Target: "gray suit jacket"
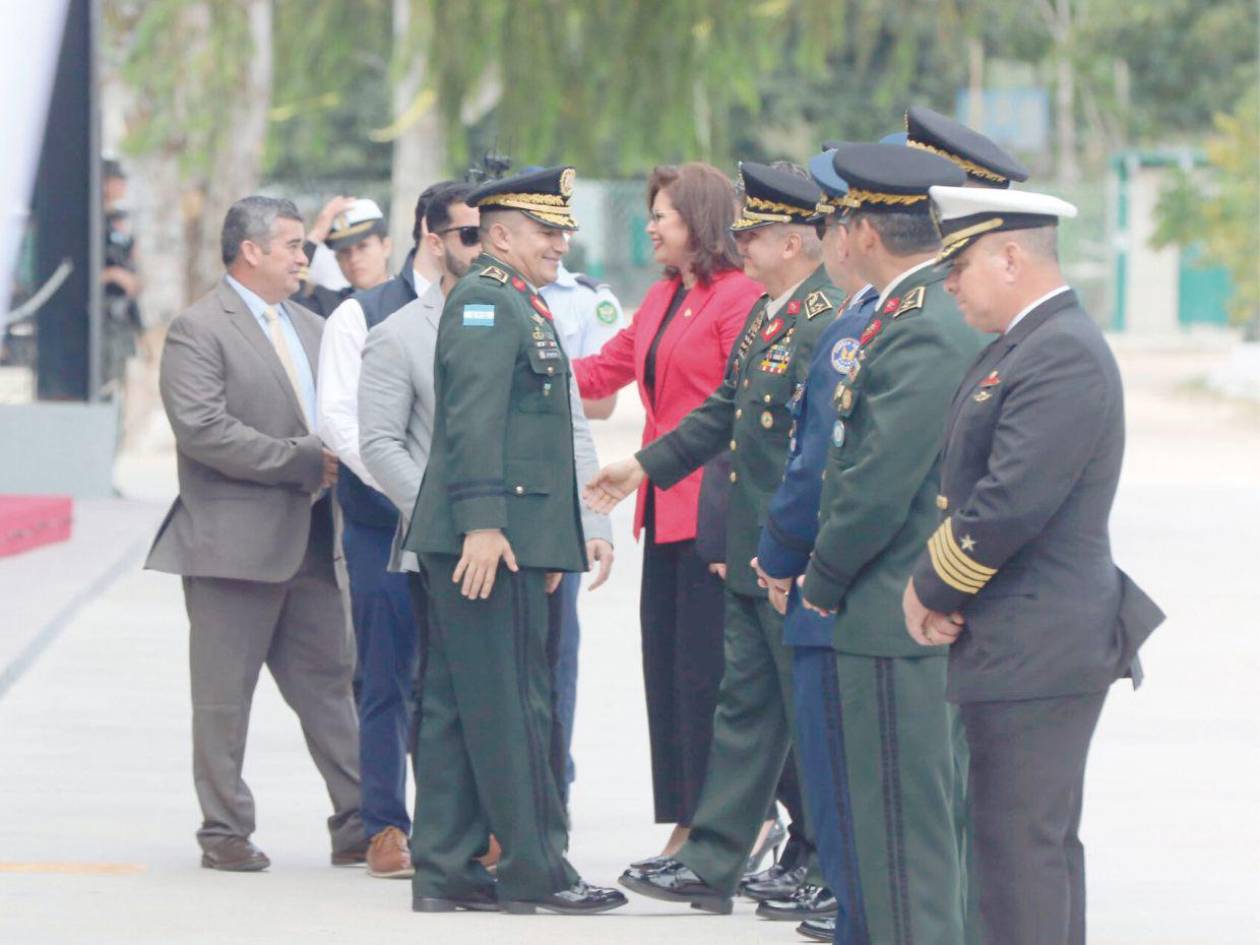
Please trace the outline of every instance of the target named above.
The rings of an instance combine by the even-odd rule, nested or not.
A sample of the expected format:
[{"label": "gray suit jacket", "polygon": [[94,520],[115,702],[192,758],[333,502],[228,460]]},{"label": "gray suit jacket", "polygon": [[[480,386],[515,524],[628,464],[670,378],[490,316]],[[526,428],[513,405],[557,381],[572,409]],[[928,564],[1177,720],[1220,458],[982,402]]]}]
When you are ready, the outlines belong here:
[{"label": "gray suit jacket", "polygon": [[958,702],[1036,699],[1102,691],[1123,674],[1140,679],[1137,649],[1163,617],[1157,605],[1112,562],[1108,522],[1120,472],[1124,443],[1123,395],[1118,366],[1100,331],[1069,290],[1042,303],[982,353],[956,393],[947,421],[938,504],[945,516],[913,574],[917,592],[928,607],[945,612],[962,610],[967,628],[951,648],[947,699]]},{"label": "gray suit jacket", "polygon": [[[160,528],[146,563],[146,568],[189,576],[226,578],[277,583],[293,578],[304,560],[312,522],[312,497],[320,488],[323,464],[321,440],[307,429],[302,409],[272,345],[240,296],[224,281],[171,322],[161,360],[160,393],[176,439],[179,494]],[[283,304],[297,331],[313,373],[317,367],[322,320],[290,300]],[[332,534],[331,503],[321,503],[322,514],[329,515],[328,534]]]},{"label": "gray suit jacket", "polygon": [[[364,351],[359,391],[360,455],[366,467],[401,513],[390,563],[390,570],[416,570],[415,555],[401,549],[401,540],[410,521],[428,460],[433,433],[434,413],[434,362],[438,326],[444,302],[440,283],[434,283],[419,297],[370,330]],[[580,484],[590,480],[599,470],[595,446],[576,385],[571,386],[575,466]],[[586,539],[613,539],[609,519],[582,507],[582,523]]]}]

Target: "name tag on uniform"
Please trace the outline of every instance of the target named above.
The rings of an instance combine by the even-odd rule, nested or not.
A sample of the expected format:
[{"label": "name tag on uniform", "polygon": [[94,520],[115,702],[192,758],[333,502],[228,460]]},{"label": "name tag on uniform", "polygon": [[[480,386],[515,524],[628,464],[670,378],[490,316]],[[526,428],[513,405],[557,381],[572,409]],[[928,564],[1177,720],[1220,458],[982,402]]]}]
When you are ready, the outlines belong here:
[{"label": "name tag on uniform", "polygon": [[466,304],[463,309],[463,327],[492,328],[495,323],[495,310],[493,305],[475,304]]}]

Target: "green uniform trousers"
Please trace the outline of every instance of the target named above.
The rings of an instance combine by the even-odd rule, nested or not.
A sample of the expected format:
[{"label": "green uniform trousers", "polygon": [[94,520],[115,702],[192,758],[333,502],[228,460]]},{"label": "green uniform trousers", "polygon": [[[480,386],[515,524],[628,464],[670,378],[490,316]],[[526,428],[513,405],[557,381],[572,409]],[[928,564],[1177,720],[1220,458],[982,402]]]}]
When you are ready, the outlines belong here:
[{"label": "green uniform trousers", "polygon": [[875,945],[961,945],[974,940],[966,868],[969,852],[966,819],[967,749],[958,709],[945,701],[946,656],[914,658],[869,657],[838,653],[836,657],[845,758],[859,873],[871,943]]},{"label": "green uniform trousers", "polygon": [[525,568],[515,573],[500,565],[491,596],[484,601],[464,598],[451,578],[459,558],[450,555],[421,554],[429,595],[431,624],[415,762],[417,794],[412,843],[416,871],[412,886],[417,897],[460,898],[485,889],[493,880],[474,858],[486,852],[491,832],[503,848],[497,874],[500,900],[536,899],[571,886],[579,878],[564,856],[568,841],[566,816],[550,763],[551,717],[551,676],[547,659],[548,611],[543,570]]},{"label": "green uniform trousers", "polygon": [[[724,671],[714,718],[713,736],[702,790],[688,839],[676,857],[712,887],[726,895],[734,894],[771,803],[791,744],[792,718],[792,651],[782,644],[783,620],[766,599],[727,591],[725,596]],[[807,882],[823,884],[815,855],[811,850]],[[811,837],[807,823],[804,835]]]}]

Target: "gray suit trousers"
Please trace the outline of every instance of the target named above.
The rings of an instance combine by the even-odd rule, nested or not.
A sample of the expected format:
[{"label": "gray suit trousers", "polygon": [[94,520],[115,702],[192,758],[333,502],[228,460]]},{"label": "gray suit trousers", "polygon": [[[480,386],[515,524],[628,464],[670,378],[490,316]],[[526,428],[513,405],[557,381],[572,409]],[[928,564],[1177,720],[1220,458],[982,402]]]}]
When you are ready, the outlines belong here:
[{"label": "gray suit trousers", "polygon": [[978,875],[980,919],[983,945],[1085,945],[1085,854],[1078,833],[1082,810],[1084,774],[1089,745],[1107,693],[1103,692],[1021,701],[963,703],[960,708],[970,748],[971,821],[975,831],[975,863]]},{"label": "gray suit trousers", "polygon": [[289,581],[278,583],[203,577],[183,577],[185,600],[190,623],[190,661],[193,716],[193,758],[195,785],[204,819],[197,840],[208,850],[228,836],[248,837],[256,829],[253,796],[241,776],[252,698],[261,668],[266,664],[286,702],[298,715],[309,750],[327,786],[335,814],[328,821],[334,851],[354,849],[364,845],[360,808],[357,719],[351,690],[354,656],[332,560],[326,529],[314,528],[302,567]]}]

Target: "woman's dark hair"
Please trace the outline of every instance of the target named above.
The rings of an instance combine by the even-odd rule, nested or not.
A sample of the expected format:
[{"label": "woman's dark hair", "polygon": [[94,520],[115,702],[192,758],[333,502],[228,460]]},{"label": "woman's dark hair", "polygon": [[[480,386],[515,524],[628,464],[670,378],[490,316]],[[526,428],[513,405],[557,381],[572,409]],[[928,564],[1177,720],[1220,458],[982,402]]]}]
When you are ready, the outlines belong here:
[{"label": "woman's dark hair", "polygon": [[[707,283],[719,272],[742,268],[742,262],[730,230],[735,218],[737,199],[735,188],[730,179],[717,168],[703,162],[690,162],[680,165],[662,165],[655,167],[649,179],[647,204],[650,211],[658,193],[664,190],[688,229],[693,268],[699,282]],[[667,267],[665,275],[673,277],[678,272],[671,267]]]}]

